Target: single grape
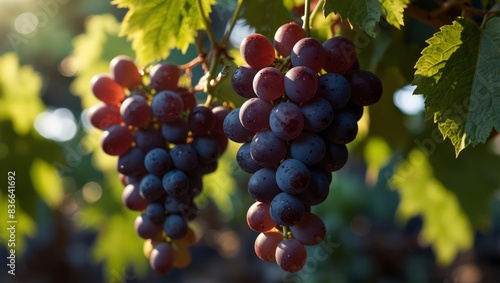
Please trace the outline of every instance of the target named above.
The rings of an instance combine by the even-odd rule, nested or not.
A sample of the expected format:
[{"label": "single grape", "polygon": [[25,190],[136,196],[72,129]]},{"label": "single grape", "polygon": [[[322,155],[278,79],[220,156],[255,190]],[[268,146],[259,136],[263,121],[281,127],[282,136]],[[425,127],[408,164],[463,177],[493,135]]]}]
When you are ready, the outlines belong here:
[{"label": "single grape", "polygon": [[248,99],[251,98],[257,97],[257,96],[253,88],[253,82],[254,78],[258,71],[248,66],[239,66],[234,72],[231,79],[232,85],[233,90],[240,96]]},{"label": "single grape", "polygon": [[304,245],[295,239],[287,239],[282,241],[277,245],[276,252],[275,256],[277,264],[285,271],[290,272],[297,272],[301,270],[304,266],[306,262],[307,258],[307,253]]},{"label": "single grape", "polygon": [[333,109],[338,109],[344,106],[349,102],[351,94],[351,87],[349,83],[345,77],[341,75],[337,74],[329,73],[321,75],[318,79],[318,87],[316,95],[324,98],[331,104]]},{"label": "single grape", "polygon": [[215,119],[213,128],[212,129],[211,133],[213,134],[220,135],[224,135],[224,133],[223,124],[226,117],[230,112],[231,111],[227,108],[223,106],[217,106],[212,109],[212,111]]},{"label": "single grape", "polygon": [[146,153],[155,148],[165,148],[165,141],[160,130],[154,126],[150,126],[147,128],[142,128],[138,130],[135,134],[135,140],[137,147],[141,149],[145,153]]},{"label": "single grape", "polygon": [[141,149],[134,147],[128,151],[124,154],[118,157],[117,164],[117,171],[127,176],[142,176],[146,174],[146,169],[144,165],[144,161],[145,155]]},{"label": "single grape", "polygon": [[198,164],[198,157],[196,152],[193,147],[189,144],[177,144],[171,149],[170,153],[171,157],[174,167],[181,170],[185,172],[191,171],[191,170],[195,169]]},{"label": "single grape", "polygon": [[276,226],[276,222],[271,218],[269,210],[270,208],[270,203],[256,202],[251,205],[247,212],[246,218],[247,224],[251,229],[257,232],[265,232],[270,230]]},{"label": "single grape", "polygon": [[110,75],[106,74],[97,74],[92,77],[91,82],[91,88],[94,95],[99,99],[105,103],[110,105],[119,106],[125,97],[125,93],[123,87],[114,80]]},{"label": "single grape", "polygon": [[94,105],[88,110],[87,114],[89,118],[91,124],[95,127],[101,130],[104,130],[112,125],[119,124],[123,121],[120,114],[120,110],[117,106],[113,105],[109,105],[103,102],[99,102]]},{"label": "single grape", "polygon": [[294,139],[299,136],[303,129],[304,125],[304,118],[300,108],[295,104],[291,102],[283,102],[276,105],[272,110],[269,117],[269,123],[271,131],[279,138],[288,141]]},{"label": "single grape", "polygon": [[291,53],[294,45],[300,40],[307,37],[305,30],[295,22],[291,22],[283,25],[278,28],[275,33],[274,38],[274,46],[279,54],[285,57],[289,56]]},{"label": "single grape", "polygon": [[266,232],[260,233],[257,237],[255,241],[254,248],[256,254],[261,260],[268,261],[275,261],[276,257],[275,257],[277,245],[283,240],[283,234],[275,228],[271,230]]},{"label": "single grape", "polygon": [[276,169],[272,168],[261,168],[251,175],[247,185],[248,191],[251,197],[255,200],[261,202],[270,202],[281,191],[276,182]]},{"label": "single grape", "polygon": [[327,198],[331,189],[329,188],[332,178],[331,173],[323,170],[314,168],[310,168],[310,175],[311,177],[309,185],[304,191],[297,195],[302,201],[306,206],[312,206],[317,205],[324,202]]},{"label": "single grape", "polygon": [[150,84],[151,88],[152,88],[158,92],[168,90],[176,90],[177,86],[180,76],[180,72],[179,68],[175,65],[170,63],[161,63],[153,66],[150,72]]},{"label": "single grape", "polygon": [[192,141],[191,145],[194,149],[198,155],[198,160],[204,163],[209,163],[217,160],[219,153],[219,144],[216,138],[211,136],[196,136]]},{"label": "single grape", "polygon": [[183,171],[176,169],[172,169],[165,174],[162,179],[162,183],[163,187],[168,195],[175,196],[179,196],[184,195],[188,193],[189,185],[189,180],[187,176]]},{"label": "single grape", "polygon": [[282,192],[274,197],[271,203],[270,209],[270,213],[272,218],[277,224],[285,226],[290,226],[294,225],[299,222],[305,212],[305,208],[303,203],[300,198],[294,195],[284,192]]},{"label": "single grape", "polygon": [[174,92],[178,93],[181,98],[183,102],[184,107],[183,111],[189,111],[196,106],[198,102],[194,92],[188,89],[183,87],[180,87],[176,89],[175,88]]},{"label": "single grape", "polygon": [[198,136],[207,135],[211,131],[214,125],[215,121],[215,117],[211,109],[203,105],[198,105],[191,110],[188,119],[188,127],[194,135],[200,135]]},{"label": "single grape", "polygon": [[333,119],[334,111],[330,103],[326,99],[316,96],[310,100],[300,105],[300,108],[303,114],[304,120],[304,130],[310,132],[319,132],[327,128],[330,124]]},{"label": "single grape", "polygon": [[310,180],[310,173],[308,168],[303,163],[296,159],[285,159],[278,167],[276,173],[276,181],[279,188],[284,192],[291,194],[296,194],[300,193],[306,189],[309,184]]},{"label": "single grape", "polygon": [[156,223],[162,223],[166,217],[165,210],[164,206],[160,203],[158,202],[152,202],[147,205],[145,213],[146,216],[151,222]]},{"label": "single grape", "polygon": [[186,221],[180,215],[174,214],[170,214],[170,215],[166,217],[163,228],[167,236],[174,240],[183,238],[187,233],[188,231],[188,227]]},{"label": "single grape", "polygon": [[304,66],[297,66],[287,71],[285,75],[284,84],[286,94],[288,98],[294,102],[299,103],[305,102],[313,98],[317,90],[318,86],[318,82],[316,74],[309,68]]},{"label": "single grape", "polygon": [[351,68],[356,60],[356,47],[352,41],[347,38],[343,36],[335,36],[323,42],[323,46],[326,53],[326,58],[324,67],[325,71],[342,75],[348,73]]},{"label": "single grape", "polygon": [[359,105],[363,106],[367,106],[372,105],[379,101],[382,95],[383,89],[382,83],[378,77],[373,73],[369,71],[365,70],[358,70],[350,73],[345,76],[349,82],[352,90],[351,93],[351,101]]},{"label": "single grape", "polygon": [[273,107],[270,102],[264,100],[259,98],[251,98],[243,103],[240,109],[239,113],[239,117],[241,125],[247,129],[253,132],[258,132],[264,129],[269,129],[269,116]]},{"label": "single grape", "polygon": [[278,164],[282,160],[286,157],[287,151],[287,142],[279,138],[271,131],[264,131],[259,133],[255,136],[250,144],[250,154],[253,160],[259,165],[263,167],[272,167]]},{"label": "single grape", "polygon": [[291,157],[299,161],[308,166],[311,166],[316,164],[323,160],[326,152],[326,145],[323,139],[318,135],[312,133],[304,132],[294,139],[290,146],[290,151]]},{"label": "single grape", "polygon": [[299,40],[293,47],[291,54],[291,61],[293,66],[303,66],[307,67],[312,70],[313,73],[319,73],[323,67],[326,58],[326,54],[325,50],[322,45],[319,41],[311,37],[307,37]]},{"label": "single grape", "polygon": [[160,198],[164,196],[165,192],[162,185],[162,180],[158,177],[154,175],[150,174],[148,174],[142,178],[141,183],[140,181],[139,191],[142,197],[147,200],[151,202],[159,200]]},{"label": "single grape", "polygon": [[224,134],[231,140],[238,143],[243,143],[251,141],[255,133],[255,132],[249,130],[242,125],[239,118],[240,108],[236,108],[229,113],[224,120],[223,125]]},{"label": "single grape", "polygon": [[190,197],[187,194],[185,195],[178,196],[166,195],[165,200],[165,208],[167,212],[174,214],[181,214],[185,211],[189,209],[191,201]]},{"label": "single grape", "polygon": [[101,147],[106,154],[111,155],[123,155],[131,148],[133,140],[133,136],[129,129],[125,126],[116,124],[112,125],[102,132],[100,141]]},{"label": "single grape", "polygon": [[319,166],[323,169],[329,172],[337,171],[343,167],[346,163],[348,159],[348,150],[346,144],[341,144],[329,143],[327,146],[327,151],[324,159],[320,162]]},{"label": "single grape", "polygon": [[354,140],[358,132],[358,128],[357,121],[353,114],[347,111],[338,110],[336,111],[332,121],[328,128],[327,128],[322,132],[325,139],[333,143],[346,144]]},{"label": "single grape", "polygon": [[128,184],[124,189],[122,193],[122,203],[129,209],[133,211],[142,211],[147,208],[148,201],[141,196],[139,192],[139,186],[138,186],[134,184]]},{"label": "single grape", "polygon": [[172,165],[172,161],[169,152],[163,148],[154,148],[147,153],[144,158],[144,165],[146,169],[149,173],[153,174],[159,177],[163,176],[167,172],[171,169]]},{"label": "single grape", "polygon": [[180,117],[170,122],[162,123],[161,130],[162,134],[166,142],[177,144],[181,144],[185,143],[188,136],[189,131],[187,122]]},{"label": "single grape", "polygon": [[280,98],[283,94],[285,90],[284,83],[284,77],[283,73],[279,70],[273,67],[265,67],[257,72],[254,77],[253,82],[253,89],[257,96],[262,99],[267,101],[271,101]]},{"label": "single grape", "polygon": [[252,158],[250,150],[251,150],[251,142],[247,142],[243,144],[242,144],[238,150],[237,152],[236,159],[239,166],[242,170],[246,172],[251,174],[262,168],[256,161]]},{"label": "single grape", "polygon": [[168,90],[157,92],[153,98],[151,102],[151,107],[153,114],[159,121],[164,122],[171,122],[177,119],[184,110],[184,106],[183,101],[179,94],[175,92]]},{"label": "single grape", "polygon": [[139,127],[144,127],[149,121],[152,115],[152,111],[148,103],[147,99],[142,96],[138,95],[131,95],[124,100],[120,107],[120,113],[124,122],[129,125]]},{"label": "single grape", "polygon": [[150,267],[157,272],[164,274],[172,270],[174,263],[174,251],[172,247],[168,243],[164,242],[165,243],[160,243],[155,246],[151,252],[149,257]]},{"label": "single grape", "polygon": [[140,86],[142,82],[142,78],[140,73],[132,58],[124,55],[120,55],[113,58],[110,62],[110,70],[114,80],[121,85],[126,88],[130,89],[134,89]]},{"label": "single grape", "polygon": [[326,228],[324,223],[318,215],[309,212],[306,212],[300,221],[296,225],[289,227],[295,239],[305,245],[312,246],[319,244],[325,238],[326,234]]},{"label": "single grape", "polygon": [[144,239],[150,239],[157,238],[162,232],[162,226],[155,223],[150,220],[145,213],[142,214],[136,217],[134,224],[134,229],[137,235]]},{"label": "single grape", "polygon": [[273,46],[271,42],[264,36],[260,34],[250,34],[243,39],[240,46],[240,52],[242,56],[245,61],[251,68],[259,70],[265,67],[269,66],[274,62],[275,58],[275,51]]},{"label": "single grape", "polygon": [[347,111],[354,115],[355,119],[358,121],[362,118],[364,111],[364,107],[355,103],[351,101],[350,101],[341,109]]}]

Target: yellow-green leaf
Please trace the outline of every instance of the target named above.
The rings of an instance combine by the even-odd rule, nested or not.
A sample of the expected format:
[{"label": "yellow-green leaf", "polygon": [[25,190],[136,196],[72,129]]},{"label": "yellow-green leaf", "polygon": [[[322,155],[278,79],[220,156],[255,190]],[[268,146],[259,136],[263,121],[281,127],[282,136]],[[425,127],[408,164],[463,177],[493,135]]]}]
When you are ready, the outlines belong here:
[{"label": "yellow-green leaf", "polygon": [[55,167],[43,160],[38,158],[33,161],[30,170],[30,176],[33,183],[34,188],[38,194],[49,206],[53,208],[57,206],[62,199],[64,194],[62,182],[58,173]]}]

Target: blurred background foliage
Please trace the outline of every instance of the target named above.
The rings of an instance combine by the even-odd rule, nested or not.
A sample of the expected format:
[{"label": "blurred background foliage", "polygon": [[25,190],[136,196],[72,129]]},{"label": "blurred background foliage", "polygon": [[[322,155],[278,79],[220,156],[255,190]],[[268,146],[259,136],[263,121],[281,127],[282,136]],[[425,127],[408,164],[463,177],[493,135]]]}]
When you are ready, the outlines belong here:
[{"label": "blurred background foliage", "polygon": [[[367,114],[359,123],[361,132],[355,142],[349,144],[350,156],[346,167],[335,173],[328,200],[314,209],[326,222],[328,233],[324,243],[309,250],[309,258],[305,268],[297,274],[285,274],[275,265],[262,262],[253,255],[253,241],[256,235],[245,226],[245,211],[252,202],[246,191],[247,174],[240,170],[234,160],[238,145],[232,143],[220,161],[217,171],[204,179],[204,193],[196,200],[203,212],[194,223],[199,242],[193,249],[193,262],[188,269],[160,276],[149,271],[148,263],[142,253],[142,240],[132,231],[136,213],[127,210],[121,203],[122,186],[118,178],[115,158],[107,156],[99,149],[99,132],[89,125],[84,111],[97,101],[90,91],[89,82],[93,74],[109,72],[109,60],[120,54],[135,56],[129,41],[119,36],[120,22],[126,12],[104,1],[90,0],[0,0],[0,171],[6,180],[8,171],[16,171],[16,217],[18,221],[16,233],[16,276],[9,275],[3,264],[0,282],[159,282],[164,279],[173,282],[474,282],[498,282],[500,278],[500,189],[500,158],[500,138],[493,136],[487,144],[467,149],[456,159],[451,144],[443,142],[433,123],[424,121],[422,96],[412,96],[413,67],[425,43],[435,30],[407,16],[401,30],[382,24],[374,40],[359,30],[351,31],[335,16],[314,18],[313,35],[322,41],[334,34],[344,34],[356,43],[361,66],[376,73],[384,84],[384,96],[379,103],[365,110]],[[264,1],[250,1],[231,39],[230,54],[240,63],[237,45],[248,31],[260,32],[271,38],[277,27],[288,21],[300,19],[302,0]],[[235,0],[219,0],[211,13],[212,25],[217,37],[221,38],[235,6]],[[7,222],[6,182],[2,182],[0,194],[0,218],[1,258],[6,258]],[[174,49],[167,60],[180,64],[188,62],[197,55],[192,45],[184,55]],[[226,80],[216,91],[222,97],[241,103]],[[196,69],[195,77],[201,77],[202,71]]]}]

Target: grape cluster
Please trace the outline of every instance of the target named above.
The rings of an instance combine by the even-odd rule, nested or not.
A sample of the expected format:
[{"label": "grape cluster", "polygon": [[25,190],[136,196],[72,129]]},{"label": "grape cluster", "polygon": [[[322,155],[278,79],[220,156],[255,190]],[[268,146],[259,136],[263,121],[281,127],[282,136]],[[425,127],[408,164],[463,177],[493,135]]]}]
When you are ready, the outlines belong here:
[{"label": "grape cluster", "polygon": [[202,192],[202,176],[216,170],[218,157],[225,151],[228,141],[221,126],[229,110],[222,106],[210,108],[203,105],[197,105],[195,94],[187,88],[178,87],[181,71],[178,66],[168,63],[161,63],[154,66],[148,72],[140,71],[131,58],[124,56],[117,56],[110,63],[111,74],[100,74],[93,77],[91,82],[92,92],[102,101],[88,109],[89,117],[93,126],[102,130],[101,143],[102,150],[108,155],[117,156],[117,169],[125,186],[122,196],[123,203],[128,209],[140,212],[135,221],[134,226],[136,233],[145,240],[144,253],[154,270],[165,273],[174,268],[183,268],[189,264],[191,257],[188,248],[195,243],[195,235],[188,223],[197,216],[198,209],[193,199]]},{"label": "grape cluster", "polygon": [[328,196],[333,171],[341,169],[349,158],[346,144],[354,140],[358,131],[357,121],[363,116],[363,107],[376,103],[382,96],[382,84],[376,75],[360,68],[357,58],[355,45],[347,37],[335,36],[321,43],[316,39],[308,36],[302,27],[294,23],[286,23],[275,32],[274,44],[261,34],[252,34],[244,38],[240,46],[240,53],[247,64],[236,69],[232,77],[232,86],[236,93],[247,99],[240,107],[233,110],[226,116],[223,126],[226,136],[231,140],[242,144],[237,153],[237,161],[242,170],[252,174],[248,182],[248,192],[256,202],[247,210],[248,227],[260,233],[255,242],[255,251],[260,260],[275,261],[284,271],[298,272],[305,264],[307,257],[305,246],[319,244],[326,236],[326,229],[322,219],[311,211],[311,207],[322,203]]}]

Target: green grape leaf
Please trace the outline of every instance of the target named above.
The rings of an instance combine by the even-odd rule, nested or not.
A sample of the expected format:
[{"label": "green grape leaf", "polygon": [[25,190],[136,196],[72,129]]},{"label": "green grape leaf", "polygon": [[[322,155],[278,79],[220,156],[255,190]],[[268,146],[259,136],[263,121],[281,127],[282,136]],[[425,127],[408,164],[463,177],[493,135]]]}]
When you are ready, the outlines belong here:
[{"label": "green grape leaf", "polygon": [[[147,1],[125,0],[116,0],[112,2],[119,7],[129,9],[123,20],[121,34],[126,36],[132,40],[132,46],[136,53],[138,61],[142,65],[146,65],[155,61],[167,58],[172,48],[180,49],[184,53],[188,48],[190,44],[194,43],[197,35],[197,31],[205,29],[200,8],[197,0],[181,0],[173,1],[155,0]],[[203,0],[202,3],[205,18],[210,14],[212,5],[215,4],[215,0]]]},{"label": "green grape leaf", "polygon": [[42,85],[42,81],[40,77],[31,66],[20,66],[18,56],[14,53],[6,53],[0,57],[0,120],[12,120],[14,130],[20,135],[26,135],[33,127],[34,121],[37,115],[43,111],[45,107],[39,95]]},{"label": "green grape leaf", "polygon": [[404,25],[404,10],[410,2],[410,0],[380,0],[382,7],[382,14],[388,23],[394,26],[399,29]]},{"label": "green grape leaf", "polygon": [[487,140],[493,128],[500,129],[500,115],[497,110],[500,106],[500,82],[497,77],[500,72],[500,18],[496,17],[489,20],[481,31],[471,20],[464,18],[459,18],[451,25],[443,26],[440,31],[426,42],[430,45],[422,51],[422,55],[416,64],[416,70],[413,84],[417,86],[414,92],[416,94],[423,94],[425,98],[425,111],[428,118],[433,117],[444,138],[449,138],[454,146],[456,155],[470,144],[474,146]]},{"label": "green grape leaf", "polygon": [[292,21],[292,18],[289,12],[284,5],[289,1],[282,1],[278,0],[274,1],[264,0],[253,0],[251,1],[246,1],[244,10],[241,16],[249,26],[253,27],[256,33],[259,33],[265,36],[272,41],[273,40],[275,31],[283,24]]},{"label": "green grape leaf", "polygon": [[323,12],[325,17],[332,13],[332,12],[340,15],[343,20],[349,20],[351,25],[359,26],[363,30],[370,36],[375,37],[378,23],[382,14],[382,6],[379,0],[356,0],[348,1],[326,0],[323,7]]},{"label": "green grape leaf", "polygon": [[436,254],[438,263],[446,265],[451,263],[459,251],[468,249],[473,245],[474,232],[469,217],[463,210],[455,193],[447,189],[435,176],[428,158],[428,154],[418,149],[414,149],[408,154],[407,158],[398,164],[390,181],[390,184],[400,195],[401,200],[397,212],[397,217],[403,221],[407,221],[413,217],[419,215],[423,218],[423,227],[421,233],[422,239],[431,245]]}]

